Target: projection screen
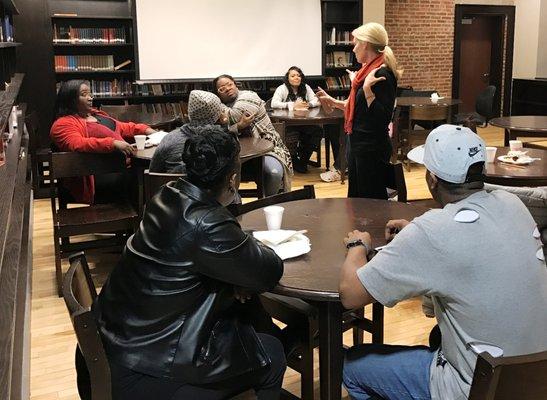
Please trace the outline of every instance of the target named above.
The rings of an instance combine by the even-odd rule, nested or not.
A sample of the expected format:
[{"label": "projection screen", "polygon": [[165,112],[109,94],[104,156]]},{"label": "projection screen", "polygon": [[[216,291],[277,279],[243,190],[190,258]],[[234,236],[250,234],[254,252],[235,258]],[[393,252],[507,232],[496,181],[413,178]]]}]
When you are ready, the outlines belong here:
[{"label": "projection screen", "polygon": [[137,20],[139,80],[190,79],[209,79],[225,73],[241,78],[254,78],[282,76],[291,65],[299,66],[307,76],[322,75],[322,51],[321,5],[319,0],[136,0],[136,14]]}]

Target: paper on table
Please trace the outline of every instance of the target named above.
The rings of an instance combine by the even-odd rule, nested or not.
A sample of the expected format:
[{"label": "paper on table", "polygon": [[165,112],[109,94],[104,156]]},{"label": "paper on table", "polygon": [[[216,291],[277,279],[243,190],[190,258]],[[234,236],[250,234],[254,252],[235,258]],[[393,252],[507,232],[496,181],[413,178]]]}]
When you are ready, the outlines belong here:
[{"label": "paper on table", "polygon": [[[295,257],[308,253],[311,249],[309,238],[303,234],[293,230],[276,230],[274,231],[257,231],[253,232],[253,236],[267,246],[273,249],[282,260]],[[275,245],[271,242],[280,243]]]},{"label": "paper on table", "polygon": [[147,136],[147,143],[148,143],[153,146],[157,146],[163,139],[168,133],[169,132],[161,131],[157,131]]}]

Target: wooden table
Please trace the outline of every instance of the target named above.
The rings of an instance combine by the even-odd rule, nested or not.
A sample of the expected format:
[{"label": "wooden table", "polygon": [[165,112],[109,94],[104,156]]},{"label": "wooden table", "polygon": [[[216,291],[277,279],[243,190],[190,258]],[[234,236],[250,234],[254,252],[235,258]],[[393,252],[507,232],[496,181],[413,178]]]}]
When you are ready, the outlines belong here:
[{"label": "wooden table", "polygon": [[[345,155],[346,151],[346,135],[344,131],[344,111],[335,108],[332,113],[328,114],[324,111],[322,107],[309,108],[308,114],[302,115],[295,115],[294,112],[287,109],[274,109],[268,112],[270,119],[274,122],[284,122],[286,126],[323,125],[338,125],[340,133],[339,138],[340,147],[339,152],[341,179],[342,185],[345,180],[345,173],[347,160]],[[325,146],[326,152],[326,165],[328,170],[330,163],[329,147]],[[325,137],[326,142],[329,137]]]},{"label": "wooden table", "polygon": [[547,186],[547,150],[533,149],[524,149],[530,157],[541,158],[541,160],[536,160],[528,165],[519,166],[498,161],[497,157],[508,154],[509,147],[499,147],[496,153],[496,159],[494,163],[485,163],[486,170],[485,173],[485,182],[495,184],[509,186]]},{"label": "wooden table", "polygon": [[[320,357],[320,370],[321,400],[341,399],[342,368],[343,364],[342,317],[343,308],[341,304],[338,290],[340,268],[345,258],[346,250],[342,242],[347,233],[355,229],[368,231],[372,235],[374,247],[385,244],[384,229],[386,222],[391,219],[404,219],[411,220],[427,211],[426,208],[399,202],[357,198],[324,199],[301,200],[282,204],[285,208],[282,228],[287,229],[306,229],[311,243],[311,253],[284,262],[284,275],[273,292],[288,296],[304,299],[314,304],[318,309],[320,341],[319,349]],[[244,229],[261,230],[267,229],[262,208],[240,216],[241,224]]]},{"label": "wooden table", "polygon": [[[264,165],[264,156],[272,150],[274,146],[272,142],[264,139],[251,137],[240,137],[239,140],[241,146],[240,155],[240,159],[242,163],[252,160],[256,160],[257,164],[256,168],[257,172],[255,179],[257,186],[258,197],[261,198],[265,196],[264,189],[263,169]],[[153,146],[142,150],[137,150],[136,154],[132,157],[132,165],[136,168],[139,190],[138,194],[139,202],[139,210],[143,210],[143,178],[144,170],[148,169],[151,160],[156,150],[157,146]]]},{"label": "wooden table", "polygon": [[435,106],[433,105],[442,106],[448,106],[449,110],[448,117],[448,122],[450,123],[452,119],[452,115],[455,107],[463,102],[459,99],[447,98],[439,99],[437,103],[433,103],[429,97],[397,97],[396,102],[396,106],[402,109],[400,110],[407,113],[411,106]]},{"label": "wooden table", "polygon": [[494,126],[500,127],[505,129],[504,145],[509,146],[509,140],[515,140],[518,136],[539,137],[547,137],[547,116],[512,116],[510,117],[500,117],[489,120],[489,123]]}]

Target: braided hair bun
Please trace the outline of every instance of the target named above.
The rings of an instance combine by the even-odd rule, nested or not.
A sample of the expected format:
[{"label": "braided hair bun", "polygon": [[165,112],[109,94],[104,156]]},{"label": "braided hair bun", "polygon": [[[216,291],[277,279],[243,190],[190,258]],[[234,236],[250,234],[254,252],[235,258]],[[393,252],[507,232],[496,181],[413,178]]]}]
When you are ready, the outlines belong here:
[{"label": "braided hair bun", "polygon": [[185,143],[182,159],[185,164],[188,180],[198,187],[206,189],[214,189],[220,186],[224,181],[229,173],[233,173],[239,158],[240,146],[238,140],[231,134],[224,131],[220,126],[213,125],[191,127],[193,134]]}]

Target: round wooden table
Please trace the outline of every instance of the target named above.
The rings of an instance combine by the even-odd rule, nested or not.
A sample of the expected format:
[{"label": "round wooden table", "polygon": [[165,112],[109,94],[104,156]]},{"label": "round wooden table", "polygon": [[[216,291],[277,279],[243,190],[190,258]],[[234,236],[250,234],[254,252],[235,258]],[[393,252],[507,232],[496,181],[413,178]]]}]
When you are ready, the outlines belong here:
[{"label": "round wooden table", "polygon": [[[295,115],[294,112],[287,109],[273,109],[267,112],[270,118],[273,122],[282,122],[287,126],[319,125],[319,126],[332,124],[339,126],[339,153],[341,177],[341,183],[343,184],[345,180],[345,173],[347,161],[345,156],[346,150],[346,136],[344,130],[344,111],[335,109],[329,114],[324,111],[322,107],[315,107],[309,109],[307,113],[300,115]],[[330,163],[330,157],[327,134],[325,136],[326,166],[329,167]]]},{"label": "round wooden table", "polygon": [[[338,290],[340,268],[345,258],[346,250],[342,241],[349,231],[356,229],[369,232],[372,236],[374,247],[385,244],[384,229],[386,222],[391,219],[404,219],[411,220],[427,211],[424,207],[391,201],[351,198],[335,198],[331,199],[316,199],[296,201],[282,204],[284,211],[282,229],[306,230],[311,243],[311,250],[308,254],[284,261],[284,275],[273,292],[292,297],[304,299],[314,304],[318,309],[320,341],[319,349],[320,357],[320,371],[321,399],[340,399],[341,395],[342,363],[343,359],[342,328],[342,318],[343,308],[340,302]],[[240,216],[240,221],[243,229],[267,230],[262,208]]]},{"label": "round wooden table", "polygon": [[494,163],[485,163],[485,182],[495,184],[509,186],[547,186],[547,150],[533,149],[524,149],[530,157],[541,158],[527,165],[516,165],[500,162],[497,157],[508,154],[510,147],[499,147],[496,153],[496,159]]},{"label": "round wooden table", "polygon": [[397,107],[409,107],[415,105],[435,105],[448,106],[450,107],[458,105],[463,102],[459,99],[446,98],[439,99],[437,103],[433,103],[429,97],[397,97],[396,102]]},{"label": "round wooden table", "polygon": [[515,140],[518,136],[537,137],[547,137],[547,116],[512,116],[510,117],[502,117],[494,118],[489,121],[490,124],[505,129],[504,145],[509,146],[509,140]]}]

